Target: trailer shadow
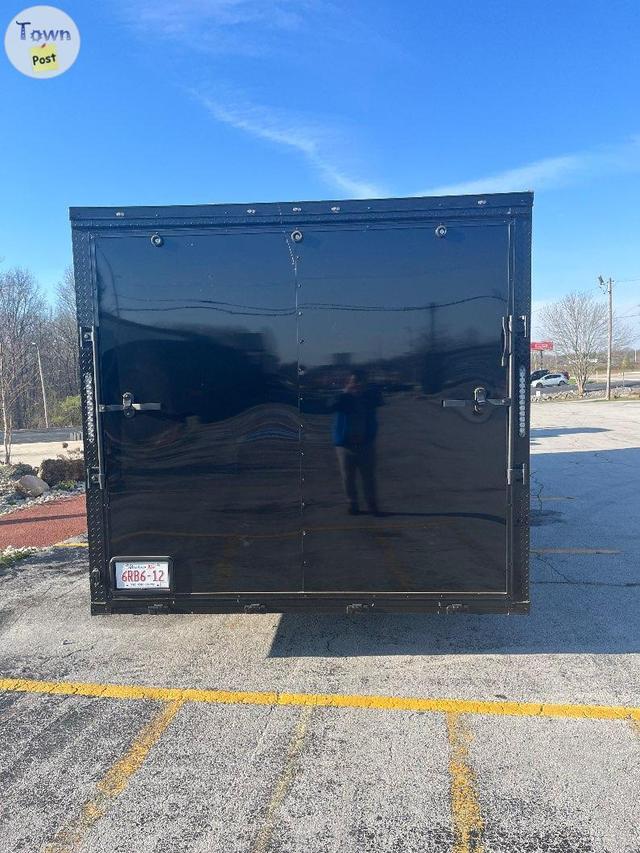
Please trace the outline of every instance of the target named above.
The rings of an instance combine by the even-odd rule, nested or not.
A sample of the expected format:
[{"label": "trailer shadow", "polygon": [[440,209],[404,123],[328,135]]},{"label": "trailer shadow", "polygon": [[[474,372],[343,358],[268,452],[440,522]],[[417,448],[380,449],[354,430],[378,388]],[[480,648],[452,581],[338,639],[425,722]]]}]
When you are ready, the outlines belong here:
[{"label": "trailer shadow", "polygon": [[[640,653],[640,640],[635,625],[639,602],[639,594],[616,595],[615,599],[583,595],[548,586],[542,593],[534,588],[535,601],[530,616],[462,615],[453,616],[400,614],[376,614],[354,617],[326,615],[282,614],[268,657],[333,657],[382,656],[569,653],[616,654]],[[608,613],[626,627],[612,632],[602,631],[593,622],[593,611]]]},{"label": "trailer shadow", "polygon": [[540,427],[531,429],[531,440],[543,437],[556,437],[566,435],[591,434],[595,433],[610,432],[610,428],[598,427],[576,426],[578,427]]},{"label": "trailer shadow", "polygon": [[[370,613],[355,616],[286,613],[281,618],[270,649],[270,657],[321,657],[562,653],[617,654],[640,653],[638,617],[640,610],[640,575],[635,555],[640,516],[633,472],[640,471],[640,447],[595,451],[539,453],[532,455],[532,472],[540,494],[552,496],[544,511],[553,515],[553,524],[542,523],[537,515],[532,531],[531,580],[531,613],[527,616],[481,615],[398,614]],[[576,428],[576,432],[604,430]]]}]

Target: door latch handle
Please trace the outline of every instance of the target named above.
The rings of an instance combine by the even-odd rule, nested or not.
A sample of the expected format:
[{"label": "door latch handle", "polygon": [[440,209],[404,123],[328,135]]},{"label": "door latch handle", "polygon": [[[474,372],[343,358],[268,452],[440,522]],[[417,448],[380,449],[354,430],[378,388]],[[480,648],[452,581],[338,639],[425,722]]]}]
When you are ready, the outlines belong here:
[{"label": "door latch handle", "polygon": [[98,405],[99,412],[111,412],[122,411],[125,417],[133,417],[136,411],[157,411],[162,409],[161,403],[138,403],[134,402],[134,398],[132,392],[124,392],[122,396],[122,404],[116,404]]},{"label": "door latch handle", "polygon": [[503,367],[507,367],[510,354],[510,335],[512,328],[512,318],[510,314],[509,316],[503,316],[501,321],[502,323],[502,342],[501,365]]},{"label": "door latch handle", "polygon": [[474,409],[479,412],[487,403],[487,392],[486,388],[482,387],[478,387],[474,389],[473,397],[474,399]]},{"label": "door latch handle", "polygon": [[486,405],[497,406],[509,406],[511,402],[510,398],[490,398],[486,388],[480,386],[474,389],[473,399],[446,399],[442,400],[442,407],[463,407],[468,405],[472,405],[476,413],[481,413]]}]

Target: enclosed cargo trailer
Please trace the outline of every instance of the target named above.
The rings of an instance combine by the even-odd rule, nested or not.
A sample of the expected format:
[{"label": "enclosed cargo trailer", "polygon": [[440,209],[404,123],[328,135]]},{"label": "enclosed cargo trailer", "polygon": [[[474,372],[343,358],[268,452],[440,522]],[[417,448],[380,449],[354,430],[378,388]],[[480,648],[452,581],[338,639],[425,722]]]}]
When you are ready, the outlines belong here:
[{"label": "enclosed cargo trailer", "polygon": [[71,209],[78,316],[87,488],[91,606],[93,613],[330,610],[528,612],[529,323],[532,194],[240,205]]}]

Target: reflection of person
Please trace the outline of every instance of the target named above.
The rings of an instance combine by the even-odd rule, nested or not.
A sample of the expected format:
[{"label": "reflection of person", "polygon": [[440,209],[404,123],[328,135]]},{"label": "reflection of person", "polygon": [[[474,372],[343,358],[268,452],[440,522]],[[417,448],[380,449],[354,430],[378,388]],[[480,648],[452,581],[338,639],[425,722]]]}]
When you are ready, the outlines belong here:
[{"label": "reflection of person", "polygon": [[375,443],[378,427],[376,409],[384,404],[381,394],[377,389],[367,385],[365,371],[353,370],[344,389],[338,396],[331,409],[335,414],[333,429],[333,442],[335,446],[345,493],[349,505],[348,512],[356,515],[359,511],[356,473],[360,473],[365,500],[370,512],[378,514],[375,468]]}]

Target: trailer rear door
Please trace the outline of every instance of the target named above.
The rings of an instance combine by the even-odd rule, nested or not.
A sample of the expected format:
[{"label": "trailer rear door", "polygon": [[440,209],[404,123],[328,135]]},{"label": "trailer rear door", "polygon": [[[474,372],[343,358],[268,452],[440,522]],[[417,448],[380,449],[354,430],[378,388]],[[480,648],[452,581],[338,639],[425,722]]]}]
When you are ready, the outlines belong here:
[{"label": "trailer rear door", "polygon": [[[397,200],[292,206],[220,207],[74,211],[74,243],[81,337],[93,609],[141,609],[156,599],[184,609],[222,609],[248,605],[278,609],[317,602],[386,601],[419,608],[468,601],[483,609],[509,609],[513,601],[527,609],[528,350],[527,333],[531,196]],[[170,583],[150,585],[137,581],[136,566],[147,563],[154,570],[169,567]]]},{"label": "trailer rear door", "polygon": [[[441,238],[431,224],[305,228],[298,247],[303,411],[304,589],[321,591],[507,592],[507,546],[508,366],[503,329],[509,310],[509,231],[506,223],[458,223],[450,224]],[[376,407],[377,433],[366,448],[337,447],[330,399],[354,377],[369,390],[369,407]],[[350,516],[339,465],[341,453],[355,466],[360,514]],[[376,505],[369,506],[367,487],[375,490]]]}]

